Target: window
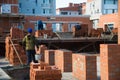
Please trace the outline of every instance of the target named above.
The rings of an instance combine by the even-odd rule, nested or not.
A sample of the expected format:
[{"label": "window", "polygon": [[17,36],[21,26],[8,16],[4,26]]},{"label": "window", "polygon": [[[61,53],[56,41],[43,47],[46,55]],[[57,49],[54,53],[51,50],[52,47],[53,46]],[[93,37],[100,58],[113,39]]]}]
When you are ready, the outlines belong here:
[{"label": "window", "polygon": [[68,14],[71,15],[71,12]]},{"label": "window", "polygon": [[46,29],[46,23],[43,23],[43,27],[45,31]]},{"label": "window", "polygon": [[104,0],[104,4],[117,4],[118,2],[118,0]]},{"label": "window", "polygon": [[49,0],[49,3],[52,3],[52,0]]},{"label": "window", "polygon": [[38,2],[36,1],[38,0],[35,0],[36,6]]},{"label": "window", "polygon": [[107,24],[109,29],[111,29],[112,31],[114,24]]},{"label": "window", "polygon": [[104,14],[110,14],[118,12],[117,11],[117,9],[105,9],[104,12]]},{"label": "window", "polygon": [[20,9],[22,4],[20,3],[19,3],[19,7]]},{"label": "window", "polygon": [[43,14],[45,14],[45,9],[43,9]]},{"label": "window", "polygon": [[62,15],[67,15],[69,13],[67,12],[61,12]]},{"label": "window", "polygon": [[114,1],[113,4],[118,4],[118,0],[112,0]]},{"label": "window", "polygon": [[45,0],[43,0],[43,3],[45,3]]},{"label": "window", "polygon": [[35,14],[35,9],[32,9],[32,13]]}]

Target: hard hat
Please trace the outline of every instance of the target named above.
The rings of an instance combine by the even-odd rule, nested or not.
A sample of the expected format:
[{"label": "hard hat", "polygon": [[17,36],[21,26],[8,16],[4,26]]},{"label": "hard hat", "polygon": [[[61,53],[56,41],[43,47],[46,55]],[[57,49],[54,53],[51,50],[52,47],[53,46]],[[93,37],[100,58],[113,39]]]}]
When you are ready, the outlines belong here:
[{"label": "hard hat", "polygon": [[29,28],[27,29],[28,33],[32,33],[32,28]]}]

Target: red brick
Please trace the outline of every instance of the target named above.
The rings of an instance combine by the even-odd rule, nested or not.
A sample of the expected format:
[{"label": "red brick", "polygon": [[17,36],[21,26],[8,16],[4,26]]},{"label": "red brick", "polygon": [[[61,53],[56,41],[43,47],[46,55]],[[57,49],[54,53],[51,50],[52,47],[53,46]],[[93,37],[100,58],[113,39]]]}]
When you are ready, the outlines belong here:
[{"label": "red brick", "polygon": [[50,65],[55,65],[55,50],[45,50],[45,63],[48,63]]},{"label": "red brick", "polygon": [[120,61],[119,63],[120,59],[120,45],[116,44],[101,44],[100,47],[100,60],[101,66],[100,64],[101,68],[101,80],[120,80],[120,76],[119,78],[120,72]]},{"label": "red brick", "polygon": [[72,52],[68,50],[56,50],[55,53],[55,65],[60,69],[61,69],[62,72],[72,72]]},{"label": "red brick", "polygon": [[95,56],[91,54],[87,54],[77,53],[78,54],[73,54],[73,61],[72,59],[73,63],[73,76],[79,79],[80,80],[97,80],[97,73],[96,60],[96,56]]}]

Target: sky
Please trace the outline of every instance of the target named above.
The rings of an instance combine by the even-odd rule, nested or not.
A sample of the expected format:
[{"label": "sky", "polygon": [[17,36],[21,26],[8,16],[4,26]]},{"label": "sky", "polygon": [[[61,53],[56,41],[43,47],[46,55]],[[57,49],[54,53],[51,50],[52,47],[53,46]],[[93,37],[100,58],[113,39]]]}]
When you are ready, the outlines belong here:
[{"label": "sky", "polygon": [[86,2],[88,0],[56,0],[56,8],[67,7],[69,6],[69,3],[77,3]]}]

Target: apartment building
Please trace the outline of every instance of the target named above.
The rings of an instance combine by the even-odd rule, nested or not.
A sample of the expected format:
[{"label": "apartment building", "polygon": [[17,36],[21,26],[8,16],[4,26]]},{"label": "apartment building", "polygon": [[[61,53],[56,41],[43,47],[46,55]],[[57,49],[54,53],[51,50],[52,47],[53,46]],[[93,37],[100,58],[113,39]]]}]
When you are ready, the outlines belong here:
[{"label": "apartment building", "polygon": [[70,2],[68,7],[65,7],[56,9],[56,14],[59,15],[69,15],[76,16],[81,15],[85,13],[86,5],[85,1],[84,3],[77,4],[71,3]]},{"label": "apartment building", "polygon": [[19,0],[19,13],[21,13],[27,15],[55,15],[56,13],[56,0]]},{"label": "apartment building", "polygon": [[[118,12],[118,0],[87,0],[86,7],[86,13],[87,15],[91,15],[90,18],[90,20],[94,21],[93,22],[93,26],[94,28],[101,27],[100,25],[99,27],[99,20],[102,15],[113,14]],[[108,24],[109,27],[113,27],[114,23],[113,25],[114,22],[107,22],[109,23],[105,23],[103,24]],[[108,18],[109,20],[109,17]]]}]

